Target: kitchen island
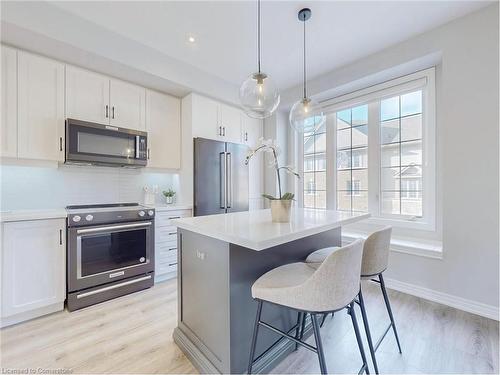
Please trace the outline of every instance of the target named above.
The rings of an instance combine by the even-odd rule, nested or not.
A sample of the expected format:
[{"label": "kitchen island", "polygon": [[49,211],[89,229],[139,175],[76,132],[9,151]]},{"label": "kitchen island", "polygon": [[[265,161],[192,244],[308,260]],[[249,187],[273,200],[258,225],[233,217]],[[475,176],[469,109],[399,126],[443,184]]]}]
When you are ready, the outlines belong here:
[{"label": "kitchen island", "polygon": [[[369,214],[294,208],[290,223],[272,223],[270,210],[262,210],[177,219],[172,222],[178,227],[178,325],[174,332],[174,340],[201,373],[246,373],[257,304],[251,297],[251,287],[255,280],[268,271],[281,265],[304,260],[311,252],[324,247],[341,246],[341,226],[368,218]],[[254,372],[268,372],[292,350],[294,345],[286,340],[278,340],[278,336],[267,330],[260,330],[255,357],[261,356],[254,366]],[[285,331],[289,331],[296,323],[297,315],[289,310],[267,304],[262,314],[262,319]]]}]

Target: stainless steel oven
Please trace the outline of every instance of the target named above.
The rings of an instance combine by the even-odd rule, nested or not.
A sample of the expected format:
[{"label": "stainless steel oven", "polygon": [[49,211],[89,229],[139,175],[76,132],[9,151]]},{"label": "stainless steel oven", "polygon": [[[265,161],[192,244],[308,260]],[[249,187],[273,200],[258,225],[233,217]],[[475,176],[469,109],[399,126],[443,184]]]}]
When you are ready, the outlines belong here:
[{"label": "stainless steel oven", "polygon": [[72,119],[66,119],[66,145],[65,162],[71,164],[89,164],[113,166],[142,167],[147,164],[147,133],[139,131],[111,126],[93,123]]},{"label": "stainless steel oven", "polygon": [[154,257],[154,210],[134,204],[123,204],[118,207],[114,205],[102,205],[98,207],[69,207],[68,212],[68,255],[67,259],[68,307],[70,311],[153,285]]}]

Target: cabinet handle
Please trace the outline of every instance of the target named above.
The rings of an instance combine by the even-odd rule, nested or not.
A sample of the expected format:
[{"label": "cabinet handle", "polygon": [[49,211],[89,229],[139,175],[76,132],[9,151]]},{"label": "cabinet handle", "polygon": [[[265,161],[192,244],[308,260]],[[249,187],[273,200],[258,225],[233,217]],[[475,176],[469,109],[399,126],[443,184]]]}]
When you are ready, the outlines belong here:
[{"label": "cabinet handle", "polygon": [[175,247],[173,248],[169,248],[168,251],[172,251],[178,249]]},{"label": "cabinet handle", "polygon": [[174,263],[170,263],[167,265],[172,266],[179,264],[176,262]]},{"label": "cabinet handle", "polygon": [[115,119],[115,108],[116,107],[112,106],[112,119]]},{"label": "cabinet handle", "polygon": [[63,147],[62,145],[63,141],[62,143],[63,140],[61,136],[59,139],[60,151],[63,151]]},{"label": "cabinet handle", "polygon": [[245,132],[245,141],[248,141],[248,134],[249,133]]},{"label": "cabinet handle", "polygon": [[178,216],[173,216],[175,217],[168,217],[169,221],[171,219],[179,219],[182,217]]},{"label": "cabinet handle", "polygon": [[148,147],[147,152],[147,159],[150,160],[150,150]]},{"label": "cabinet handle", "polygon": [[59,242],[61,246],[63,244],[62,239],[62,229],[60,229],[59,232]]},{"label": "cabinet handle", "polygon": [[168,235],[175,235],[178,233],[176,232],[169,232]]},{"label": "cabinet handle", "polygon": [[109,118],[109,105],[105,105],[105,118]]},{"label": "cabinet handle", "polygon": [[221,136],[222,136],[222,128],[223,127],[219,126],[219,131],[218,135]]},{"label": "cabinet handle", "polygon": [[222,136],[225,136],[225,127],[221,128],[223,129],[223,133]]}]

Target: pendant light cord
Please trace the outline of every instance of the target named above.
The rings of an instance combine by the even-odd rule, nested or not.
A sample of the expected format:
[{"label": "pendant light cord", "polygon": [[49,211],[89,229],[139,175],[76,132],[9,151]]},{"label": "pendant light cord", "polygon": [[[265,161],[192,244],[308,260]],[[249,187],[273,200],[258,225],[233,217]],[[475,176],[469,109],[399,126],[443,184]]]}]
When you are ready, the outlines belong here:
[{"label": "pendant light cord", "polygon": [[303,87],[304,92],[303,94],[305,99],[307,98],[306,83],[306,22],[308,21],[304,20],[303,23],[303,78],[304,76]]},{"label": "pendant light cord", "polygon": [[260,74],[261,70],[261,19],[261,2],[262,1],[258,0],[258,21],[257,25],[258,31],[258,71]]}]

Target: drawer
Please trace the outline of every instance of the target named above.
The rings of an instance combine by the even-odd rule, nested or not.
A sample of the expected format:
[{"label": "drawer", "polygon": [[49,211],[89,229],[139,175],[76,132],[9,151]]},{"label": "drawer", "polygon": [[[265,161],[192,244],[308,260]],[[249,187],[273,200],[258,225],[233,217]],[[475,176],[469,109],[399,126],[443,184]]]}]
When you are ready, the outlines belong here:
[{"label": "drawer", "polygon": [[156,269],[155,267],[155,272],[157,276],[160,275],[172,272],[176,272],[177,270],[177,261],[172,261],[174,262],[167,263],[163,265],[157,265]]},{"label": "drawer", "polygon": [[177,243],[176,241],[174,242],[166,242],[156,243],[155,246],[155,252],[156,256],[161,256],[159,255],[166,254],[177,253]]},{"label": "drawer", "polygon": [[163,242],[177,242],[177,228],[172,226],[165,226],[167,227],[163,227],[155,228],[155,241],[156,243]]},{"label": "drawer", "polygon": [[175,249],[175,251],[168,253],[160,254],[155,260],[155,265],[161,266],[164,265],[171,263],[176,263],[177,261],[177,252]]},{"label": "drawer", "polygon": [[183,217],[187,217],[191,216],[190,210],[181,210],[177,211],[157,211],[156,213],[155,222],[155,226],[158,227],[172,226],[171,220]]}]

